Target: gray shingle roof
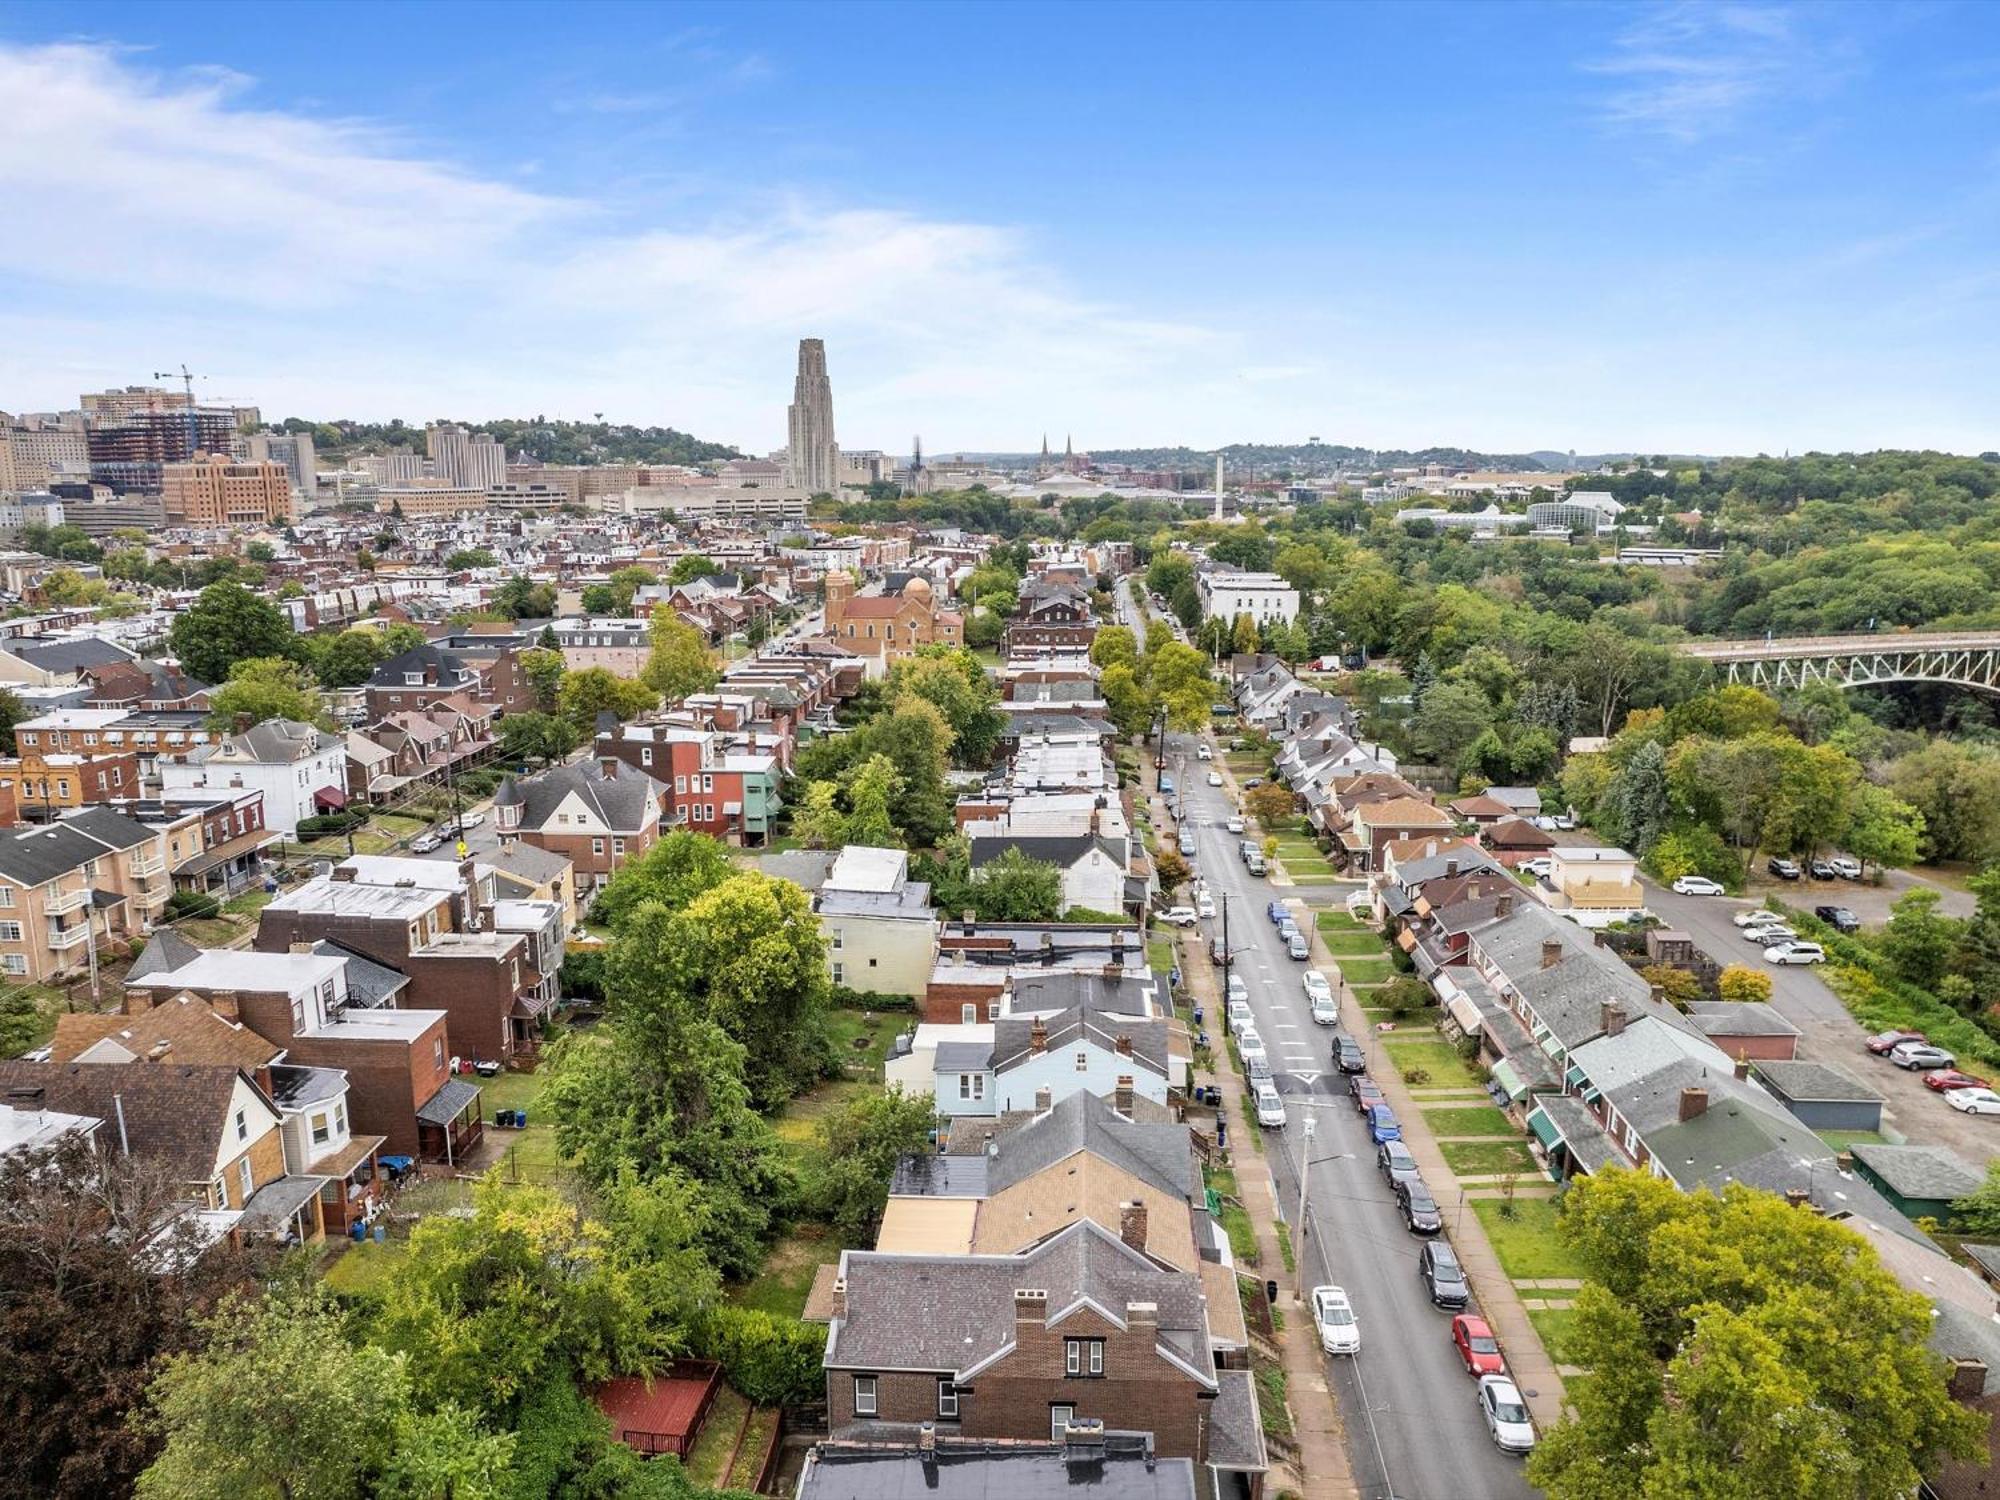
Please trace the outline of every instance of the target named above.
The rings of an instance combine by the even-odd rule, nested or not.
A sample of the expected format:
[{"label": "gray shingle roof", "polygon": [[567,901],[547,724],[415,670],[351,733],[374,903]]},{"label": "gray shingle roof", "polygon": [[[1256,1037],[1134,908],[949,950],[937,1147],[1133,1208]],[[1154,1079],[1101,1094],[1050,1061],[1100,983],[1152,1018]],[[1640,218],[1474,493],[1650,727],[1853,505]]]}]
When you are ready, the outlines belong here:
[{"label": "gray shingle roof", "polygon": [[180,1182],[206,1182],[211,1178],[233,1094],[241,1074],[236,1067],[171,1064],[64,1064],[0,1061],[0,1092],[40,1088],[44,1108],[114,1122],[122,1110],[125,1132],[134,1154],[164,1163]]},{"label": "gray shingle roof", "polygon": [[983,1198],[988,1196],[988,1158],[982,1154],[929,1154],[904,1156],[898,1161],[890,1186],[891,1196],[957,1198]]},{"label": "gray shingle roof", "polygon": [[33,825],[10,831],[0,839],[0,874],[25,886],[38,886],[81,867],[87,862],[104,857],[104,845],[80,830],[59,822],[52,825]]},{"label": "gray shingle roof", "polygon": [[795,1500],[1061,1500],[1087,1493],[1090,1500],[1194,1500],[1197,1493],[1193,1461],[1185,1458],[1157,1458],[1145,1451],[1109,1452],[1103,1460],[1073,1465],[1060,1446],[962,1441],[940,1432],[933,1455],[919,1455],[908,1433],[902,1445],[884,1446],[879,1440],[853,1447],[822,1443],[813,1449],[799,1482]]},{"label": "gray shingle roof", "polygon": [[1800,1030],[1767,1002],[1697,1001],[1689,1005],[1688,1014],[1698,1028],[1711,1038],[1737,1036],[1801,1035]]},{"label": "gray shingle roof", "polygon": [[[1077,1008],[1043,1016],[1047,1029],[1046,1050],[1055,1051],[1087,1040],[1111,1051],[1120,1035],[1130,1038],[1133,1058],[1156,1074],[1166,1075],[1168,1056],[1167,1024],[1162,1020],[1099,1019]],[[1026,1017],[1003,1017],[994,1025],[993,1071],[1004,1072],[1023,1063],[1030,1055],[1033,1020]]]},{"label": "gray shingle roof", "polygon": [[1160,1342],[1208,1385],[1216,1376],[1207,1338],[1207,1313],[1198,1275],[1162,1269],[1091,1220],[1079,1220],[1023,1255],[922,1256],[853,1251],[843,1253],[840,1273],[845,1282],[846,1317],[834,1320],[825,1357],[827,1368],[929,1370],[965,1376],[1008,1348],[1015,1338],[1015,1289],[1046,1291],[1046,1317],[1053,1328],[1087,1300],[1122,1323],[1129,1303],[1156,1304]]},{"label": "gray shingle roof", "polygon": [[1769,1060],[1754,1063],[1756,1075],[1770,1086],[1781,1098],[1794,1101],[1881,1101],[1882,1095],[1843,1070],[1831,1065],[1802,1060]]},{"label": "gray shingle roof", "polygon": [[111,808],[99,805],[64,813],[59,821],[67,826],[81,830],[112,848],[122,850],[150,842],[156,836],[154,830]]},{"label": "gray shingle roof", "polygon": [[1047,1113],[1001,1137],[987,1163],[990,1192],[997,1193],[1084,1150],[1168,1194],[1191,1200],[1196,1170],[1188,1130],[1184,1125],[1139,1123],[1123,1118],[1106,1100],[1080,1090],[1055,1104]]},{"label": "gray shingle roof", "polygon": [[315,942],[311,951],[317,955],[345,959],[350,1003],[363,1008],[378,1008],[409,984],[409,978],[399,971],[363,956],[333,941],[323,939]]},{"label": "gray shingle roof", "polygon": [[43,671],[73,673],[87,667],[134,660],[134,654],[102,639],[86,638],[70,641],[15,640],[4,644],[4,652]]},{"label": "gray shingle roof", "polygon": [[521,828],[534,831],[543,829],[563,801],[572,795],[579,796],[597,817],[615,832],[635,833],[645,826],[645,805],[660,795],[661,783],[640,771],[623,765],[610,777],[596,761],[554,768],[516,785],[522,799]]},{"label": "gray shingle roof", "polygon": [[1094,845],[1122,867],[1124,851],[1109,839],[1085,833],[1070,835],[978,835],[969,839],[969,864],[976,869],[1002,857],[1008,849],[1018,849],[1026,859],[1050,863],[1066,871],[1084,857]]},{"label": "gray shingle roof", "polygon": [[202,950],[174,931],[162,928],[156,930],[127,973],[127,981],[134,981],[157,974],[171,973],[196,959]]},{"label": "gray shingle roof", "polygon": [[1951,1150],[1932,1146],[1858,1143],[1851,1147],[1852,1154],[1894,1192],[1908,1199],[1955,1199],[1976,1190],[1985,1181],[1981,1172]]}]

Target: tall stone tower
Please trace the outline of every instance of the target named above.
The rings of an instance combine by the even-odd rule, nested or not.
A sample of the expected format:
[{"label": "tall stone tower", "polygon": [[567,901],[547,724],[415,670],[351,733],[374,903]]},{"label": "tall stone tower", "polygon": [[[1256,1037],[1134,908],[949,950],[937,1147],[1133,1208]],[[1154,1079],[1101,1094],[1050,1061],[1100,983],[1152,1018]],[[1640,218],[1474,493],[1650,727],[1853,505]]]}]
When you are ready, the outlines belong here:
[{"label": "tall stone tower", "polygon": [[786,479],[789,486],[813,494],[839,495],[840,453],[835,439],[830,382],[827,375],[823,340],[811,338],[800,340],[794,398],[788,413],[788,443]]}]

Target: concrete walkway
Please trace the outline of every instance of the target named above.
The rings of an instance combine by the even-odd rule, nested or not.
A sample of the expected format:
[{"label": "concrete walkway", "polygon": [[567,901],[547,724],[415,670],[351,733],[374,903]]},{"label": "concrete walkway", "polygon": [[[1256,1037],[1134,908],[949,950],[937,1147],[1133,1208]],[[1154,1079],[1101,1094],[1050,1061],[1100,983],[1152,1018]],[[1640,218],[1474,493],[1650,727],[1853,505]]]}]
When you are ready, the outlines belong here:
[{"label": "concrete walkway", "polygon": [[[1374,1027],[1361,1010],[1353,990],[1343,979],[1337,986],[1344,1025],[1368,1053],[1368,1076],[1378,1085],[1402,1127],[1402,1136],[1440,1208],[1450,1213],[1450,1241],[1474,1291],[1480,1311],[1502,1345],[1510,1371],[1541,1431],[1550,1430],[1562,1417],[1565,1395],[1563,1381],[1530,1319],[1523,1298],[1504,1271],[1476,1213],[1465,1211],[1466,1199],[1501,1195],[1502,1189],[1463,1186],[1447,1164],[1421,1110],[1425,1100],[1416,1098],[1387,1059]],[[1549,1196],[1556,1190],[1549,1184],[1545,1193],[1525,1176],[1516,1189],[1517,1196]],[[1323,955],[1326,950],[1315,922],[1312,928],[1314,947]]]},{"label": "concrete walkway", "polygon": [[[1277,1339],[1288,1388],[1288,1403],[1298,1452],[1297,1473],[1275,1463],[1266,1483],[1267,1495],[1290,1490],[1319,1499],[1344,1500],[1358,1496],[1348,1459],[1345,1435],[1327,1378],[1326,1364],[1309,1311],[1292,1299],[1280,1304],[1285,1324]],[[1210,1078],[1221,1090],[1223,1117],[1228,1121],[1231,1158],[1240,1199],[1255,1231],[1260,1266],[1238,1270],[1255,1278],[1255,1296],[1264,1296],[1264,1279],[1289,1280],[1279,1242],[1281,1234],[1269,1163],[1259,1134],[1244,1118],[1244,1081],[1231,1062],[1232,1054],[1218,1035],[1217,1066]],[[1189,992],[1208,1015],[1220,1016],[1222,1009],[1217,975],[1202,944],[1183,944],[1181,962]]]}]

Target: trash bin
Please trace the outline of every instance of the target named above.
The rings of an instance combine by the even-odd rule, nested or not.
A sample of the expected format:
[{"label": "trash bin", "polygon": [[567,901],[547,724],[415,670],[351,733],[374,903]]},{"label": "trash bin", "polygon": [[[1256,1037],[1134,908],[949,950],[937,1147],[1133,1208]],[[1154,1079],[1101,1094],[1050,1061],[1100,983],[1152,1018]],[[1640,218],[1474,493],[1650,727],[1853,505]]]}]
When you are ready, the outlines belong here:
[{"label": "trash bin", "polygon": [[351,1227],[351,1234],[354,1241],[360,1243],[367,1239],[368,1227],[364,1220],[356,1220]]},{"label": "trash bin", "polygon": [[386,1231],[386,1225],[377,1224],[373,1229],[373,1238],[376,1244],[385,1244],[387,1236]]},{"label": "trash bin", "polygon": [[1267,1301],[1274,1306],[1279,1300],[1279,1282],[1274,1279],[1266,1279],[1265,1286]]}]

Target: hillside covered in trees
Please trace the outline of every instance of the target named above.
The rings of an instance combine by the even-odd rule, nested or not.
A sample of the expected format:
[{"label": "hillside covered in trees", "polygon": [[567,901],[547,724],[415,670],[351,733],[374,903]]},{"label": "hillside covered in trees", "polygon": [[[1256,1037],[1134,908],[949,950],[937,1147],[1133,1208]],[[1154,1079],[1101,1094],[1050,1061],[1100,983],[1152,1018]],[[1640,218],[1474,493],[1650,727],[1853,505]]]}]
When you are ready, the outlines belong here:
[{"label": "hillside covered in trees", "polygon": [[[471,431],[489,433],[505,445],[511,458],[523,452],[548,464],[642,463],[693,464],[741,456],[733,446],[703,440],[670,427],[558,420],[539,415],[531,418],[503,418],[468,421],[443,418]],[[423,424],[411,425],[398,418],[386,423],[365,423],[346,418],[320,422],[291,416],[280,424],[286,432],[311,432],[319,456],[334,459],[381,453],[400,447],[425,452]]]}]

